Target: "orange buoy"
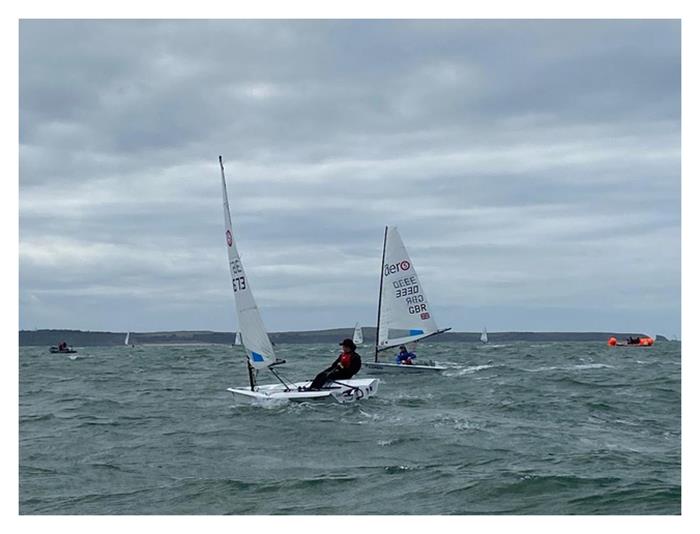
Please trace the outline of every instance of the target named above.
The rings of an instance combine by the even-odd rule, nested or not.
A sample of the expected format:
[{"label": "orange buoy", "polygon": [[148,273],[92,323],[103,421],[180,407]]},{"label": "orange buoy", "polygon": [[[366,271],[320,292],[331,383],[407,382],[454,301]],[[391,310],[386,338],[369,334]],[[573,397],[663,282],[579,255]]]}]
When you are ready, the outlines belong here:
[{"label": "orange buoy", "polygon": [[607,342],[609,346],[615,346],[617,345],[617,341],[616,337],[612,336],[608,339],[608,342]]},{"label": "orange buoy", "polygon": [[650,346],[653,345],[654,341],[653,339],[648,337],[645,337],[640,339],[640,345],[646,346]]}]

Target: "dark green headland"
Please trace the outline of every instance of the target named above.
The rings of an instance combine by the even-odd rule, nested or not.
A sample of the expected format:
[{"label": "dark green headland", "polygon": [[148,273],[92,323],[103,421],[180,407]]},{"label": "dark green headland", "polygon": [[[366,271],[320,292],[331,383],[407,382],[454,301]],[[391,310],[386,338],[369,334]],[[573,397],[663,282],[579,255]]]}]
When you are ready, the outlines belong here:
[{"label": "dark green headland", "polygon": [[[19,330],[19,346],[50,346],[65,340],[69,345],[80,346],[110,346],[123,345],[126,332],[117,332],[45,329],[47,330]],[[621,340],[631,336],[638,337],[647,334],[636,332],[488,332],[490,343],[521,341],[544,342],[606,341],[612,334]],[[130,343],[139,345],[148,344],[231,344],[235,341],[233,332],[194,331],[170,331],[168,332],[131,332]],[[270,339],[276,344],[293,343],[299,344],[324,343],[337,343],[344,338],[352,336],[353,328],[338,328],[324,330],[310,331],[270,332]],[[433,341],[448,342],[479,342],[480,332],[446,332]],[[369,345],[375,337],[375,327],[363,327],[364,338]],[[668,341],[664,336],[656,335],[657,340]]]}]

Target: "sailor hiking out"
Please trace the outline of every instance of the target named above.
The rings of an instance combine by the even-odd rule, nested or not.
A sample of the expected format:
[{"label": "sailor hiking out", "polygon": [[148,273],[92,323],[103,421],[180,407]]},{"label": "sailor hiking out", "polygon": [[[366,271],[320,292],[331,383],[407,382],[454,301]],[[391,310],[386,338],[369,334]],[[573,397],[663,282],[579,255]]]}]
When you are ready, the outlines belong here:
[{"label": "sailor hiking out", "polygon": [[361,357],[356,351],[356,344],[350,339],[344,339],[340,344],[342,348],[342,352],[328,368],[318,374],[307,389],[314,390],[320,390],[328,381],[332,382],[338,380],[349,379],[359,372],[362,365]]}]

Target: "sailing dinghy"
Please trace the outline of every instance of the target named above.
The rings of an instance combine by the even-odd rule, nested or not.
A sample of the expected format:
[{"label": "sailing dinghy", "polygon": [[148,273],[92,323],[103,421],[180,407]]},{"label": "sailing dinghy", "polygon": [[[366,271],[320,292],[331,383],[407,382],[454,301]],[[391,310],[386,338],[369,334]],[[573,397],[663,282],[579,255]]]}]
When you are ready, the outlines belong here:
[{"label": "sailing dinghy", "polygon": [[234,345],[242,345],[241,334],[239,330],[236,334],[234,342]]},{"label": "sailing dinghy", "polygon": [[50,353],[67,354],[72,354],[77,353],[77,350],[76,350],[71,347],[69,347],[62,349],[57,346],[51,346],[50,349]]},{"label": "sailing dinghy", "polygon": [[484,344],[487,344],[488,342],[488,336],[486,327],[484,327],[480,337],[480,341]]},{"label": "sailing dinghy", "polygon": [[[276,368],[286,361],[276,359],[273,347],[266,330],[254,298],[238,252],[232,228],[223,163],[220,155],[219,160],[221,172],[226,241],[230,271],[232,281],[240,334],[247,357],[249,387],[226,388],[235,396],[256,401],[305,401],[319,399],[331,399],[341,402],[350,402],[372,396],[377,392],[379,380],[375,378],[349,379],[330,383],[319,390],[303,390],[311,385],[311,381],[297,382],[289,382],[282,377]],[[257,373],[262,370],[267,370],[280,382],[266,385],[257,385]]]},{"label": "sailing dinghy", "polygon": [[396,227],[385,227],[377,322],[377,332],[374,362],[364,364],[371,369],[418,371],[442,371],[447,368],[435,365],[413,364],[409,365],[384,362],[379,362],[379,353],[403,345],[413,344],[419,341],[442,333],[451,329],[439,329],[432,314],[420,281]]},{"label": "sailing dinghy", "polygon": [[124,342],[124,345],[127,346],[129,345],[129,342],[130,332],[127,332]]},{"label": "sailing dinghy", "polygon": [[353,338],[353,343],[358,346],[363,344],[363,334],[361,326],[357,322],[354,329]]}]

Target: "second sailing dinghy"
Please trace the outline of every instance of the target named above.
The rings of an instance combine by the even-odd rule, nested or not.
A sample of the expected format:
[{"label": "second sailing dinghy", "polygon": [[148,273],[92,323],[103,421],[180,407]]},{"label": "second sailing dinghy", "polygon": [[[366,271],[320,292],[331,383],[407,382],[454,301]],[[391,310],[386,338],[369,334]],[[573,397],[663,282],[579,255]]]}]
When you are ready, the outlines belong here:
[{"label": "second sailing dinghy", "polygon": [[[223,164],[220,155],[219,160],[221,171],[226,243],[239,327],[242,343],[246,351],[249,381],[249,387],[233,388],[226,389],[236,396],[257,400],[303,401],[317,399],[332,399],[342,402],[350,402],[375,395],[379,385],[379,380],[375,378],[357,379],[349,379],[331,383],[318,390],[307,391],[303,389],[311,385],[310,381],[291,383],[282,378],[275,367],[286,362],[276,359],[273,347],[265,328],[258,308],[255,301],[237,249],[233,234]],[[258,385],[256,380],[258,372],[266,369],[277,379],[278,383]]]},{"label": "second sailing dinghy", "polygon": [[488,336],[486,327],[484,327],[481,334],[480,339],[480,340],[483,344],[487,344],[488,342]]},{"label": "second sailing dinghy", "polygon": [[379,353],[403,345],[408,345],[450,330],[438,328],[417,274],[396,227],[385,227],[377,325],[377,332],[374,362],[366,363],[367,367],[375,369],[415,371],[441,371],[447,368],[435,365],[386,363],[379,361]]},{"label": "second sailing dinghy", "polygon": [[356,323],[353,335],[353,343],[358,346],[363,344],[363,335],[361,326],[357,323]]}]

